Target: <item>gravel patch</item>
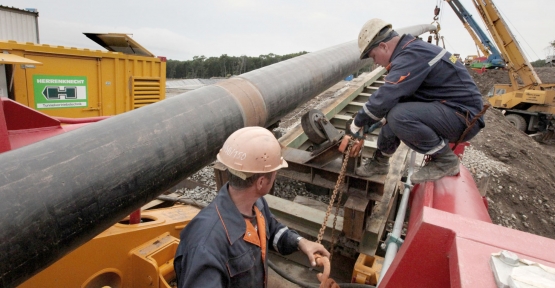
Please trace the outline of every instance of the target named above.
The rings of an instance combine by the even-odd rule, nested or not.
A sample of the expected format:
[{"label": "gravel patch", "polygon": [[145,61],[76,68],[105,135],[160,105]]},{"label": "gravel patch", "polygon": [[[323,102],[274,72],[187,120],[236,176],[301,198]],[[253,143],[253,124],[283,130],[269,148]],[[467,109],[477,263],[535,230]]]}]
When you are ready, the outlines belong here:
[{"label": "gravel patch", "polygon": [[498,177],[502,175],[506,174],[510,172],[510,166],[504,163],[491,158],[481,151],[475,149],[471,146],[465,148],[465,150],[462,161],[463,165],[472,172],[472,174],[476,180],[486,177],[490,175],[494,177]]}]

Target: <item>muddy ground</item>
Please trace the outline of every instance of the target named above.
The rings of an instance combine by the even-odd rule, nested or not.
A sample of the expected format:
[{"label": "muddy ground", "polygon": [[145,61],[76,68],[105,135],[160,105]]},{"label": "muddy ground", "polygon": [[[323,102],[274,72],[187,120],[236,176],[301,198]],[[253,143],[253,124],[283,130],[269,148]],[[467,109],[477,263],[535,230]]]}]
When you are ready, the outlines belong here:
[{"label": "muddy ground", "polygon": [[[555,144],[539,144],[528,136],[511,125],[498,110],[490,108],[485,115],[486,127],[470,142],[473,150],[486,157],[486,161],[493,161],[498,163],[494,167],[498,168],[491,171],[488,192],[489,212],[492,219],[496,224],[555,239],[555,174]],[[509,83],[508,72],[501,70],[488,70],[483,74],[471,73],[484,96],[495,83]],[[555,83],[555,68],[551,67],[534,68],[541,80],[545,83]],[[483,172],[467,164],[476,179],[484,178]]]},{"label": "muddy ground", "polygon": [[[486,126],[477,136],[470,141],[471,146],[467,148],[462,163],[471,171],[477,183],[489,178],[487,189],[487,197],[489,205],[489,213],[494,223],[503,226],[555,239],[555,172],[555,145],[540,144],[512,126],[498,110],[491,108],[485,113]],[[484,96],[495,83],[509,83],[508,72],[503,70],[489,70],[482,74],[470,70],[471,74]],[[284,131],[298,123],[298,119],[312,107],[321,106],[330,95],[320,95],[309,102],[283,118],[280,127]],[[541,80],[545,83],[555,83],[555,68],[551,67],[535,68]]]}]

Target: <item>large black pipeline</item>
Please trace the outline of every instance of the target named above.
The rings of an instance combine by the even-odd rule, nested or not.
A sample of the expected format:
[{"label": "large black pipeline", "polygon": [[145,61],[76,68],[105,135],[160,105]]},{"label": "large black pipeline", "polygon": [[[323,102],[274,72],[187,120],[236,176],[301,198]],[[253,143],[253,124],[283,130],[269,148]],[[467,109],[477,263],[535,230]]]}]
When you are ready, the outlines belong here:
[{"label": "large black pipeline", "polygon": [[[310,99],[368,63],[358,59],[357,41],[346,43],[291,59],[238,76],[214,85],[205,87],[50,138],[0,155],[0,287],[16,286],[89,240],[177,183],[212,162],[227,137],[236,130],[246,126],[268,126]],[[398,31],[417,35],[435,29],[433,25],[417,25]]]}]

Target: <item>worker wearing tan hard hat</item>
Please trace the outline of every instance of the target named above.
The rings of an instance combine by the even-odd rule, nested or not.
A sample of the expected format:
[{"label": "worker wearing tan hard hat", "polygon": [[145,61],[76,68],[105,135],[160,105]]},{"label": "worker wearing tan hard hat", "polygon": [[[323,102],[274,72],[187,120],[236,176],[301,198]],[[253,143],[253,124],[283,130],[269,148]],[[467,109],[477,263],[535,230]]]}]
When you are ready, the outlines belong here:
[{"label": "worker wearing tan hard hat", "polygon": [[281,147],[275,137],[269,130],[259,127],[246,127],[235,132],[227,139],[219,153],[217,155],[217,159],[229,169],[230,173],[244,180],[256,173],[266,173],[275,171],[287,167],[287,163],[281,155]]},{"label": "worker wearing tan hard hat", "polygon": [[277,170],[288,166],[281,154],[281,145],[270,131],[261,127],[247,127],[230,134],[216,158],[228,168],[229,182],[223,185],[215,199],[192,220],[181,233],[181,240],[175,255],[174,264],[179,288],[186,287],[267,287],[267,262],[268,248],[285,255],[300,250],[308,256],[310,262],[315,265],[314,253],[329,257],[329,253],[322,245],[300,237],[298,233],[279,223],[271,213],[264,197],[269,192],[276,178]]},{"label": "worker wearing tan hard hat", "polygon": [[386,42],[392,39],[393,37],[398,36],[398,33],[393,30],[391,24],[383,20],[375,18],[366,22],[361,30],[359,34],[358,40],[358,44],[360,52],[360,59],[364,59],[369,58],[368,53],[370,51],[374,48],[378,46],[382,42]]},{"label": "worker wearing tan hard hat", "polygon": [[456,57],[444,49],[416,38],[409,34],[401,35],[394,31],[392,25],[384,20],[375,18],[365,22],[358,35],[359,59],[372,58],[375,63],[388,69],[383,84],[371,96],[349,125],[348,133],[361,137],[363,127],[381,127],[374,156],[355,170],[357,175],[365,177],[387,174],[389,169],[389,158],[402,142],[417,152],[428,155],[431,160],[423,167],[410,176],[413,184],[437,180],[447,176],[456,176],[459,172],[459,160],[448,144],[471,140],[485,125],[483,118],[484,107],[481,94],[466,68]]}]

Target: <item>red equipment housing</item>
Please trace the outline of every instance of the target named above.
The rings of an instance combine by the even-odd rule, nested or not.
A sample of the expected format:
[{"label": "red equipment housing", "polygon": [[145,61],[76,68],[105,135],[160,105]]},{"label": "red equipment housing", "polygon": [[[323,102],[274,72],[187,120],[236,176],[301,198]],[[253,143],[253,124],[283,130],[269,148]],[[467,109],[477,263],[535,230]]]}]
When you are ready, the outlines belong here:
[{"label": "red equipment housing", "polygon": [[67,132],[78,128],[90,123],[99,121],[110,117],[75,118],[77,119],[52,117],[23,105],[8,98],[0,97],[0,153],[19,148],[53,136]]},{"label": "red equipment housing", "polygon": [[555,268],[555,244],[554,240],[493,224],[471,175],[465,167],[461,164],[461,174],[457,177],[445,177],[440,180],[417,185],[412,189],[411,214],[406,239],[381,282],[379,287],[497,287],[490,265],[491,254],[506,250],[516,253],[519,257]]}]

